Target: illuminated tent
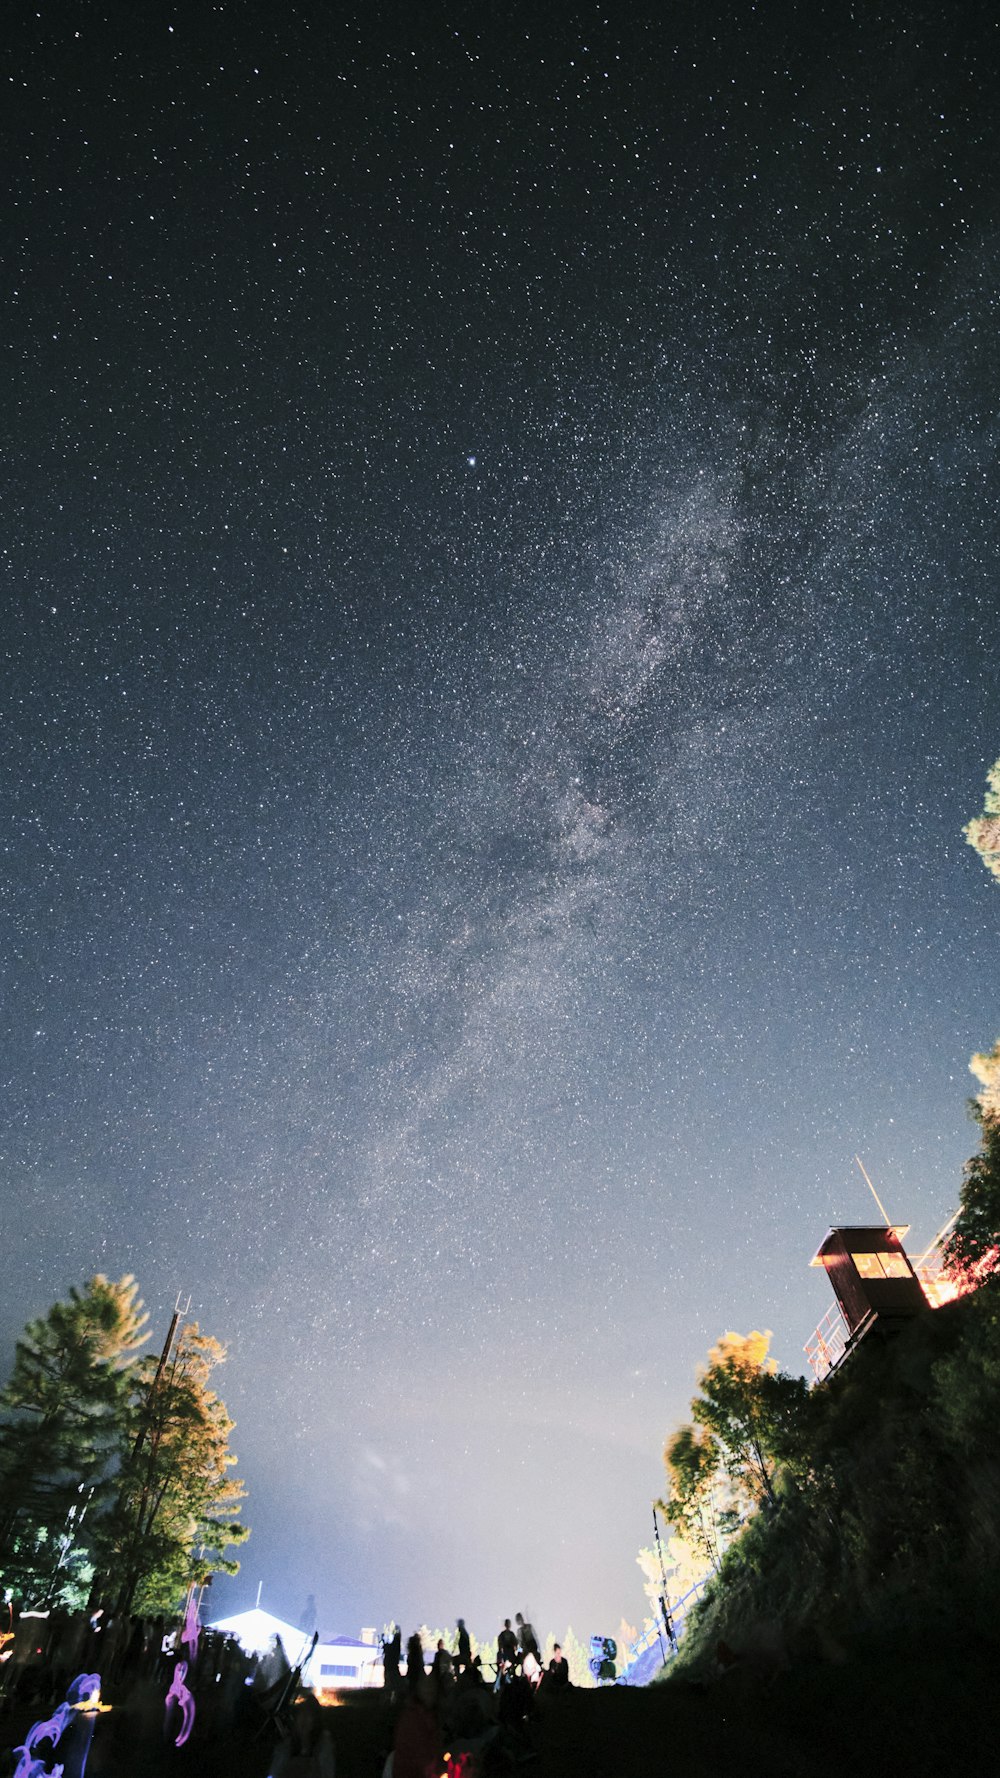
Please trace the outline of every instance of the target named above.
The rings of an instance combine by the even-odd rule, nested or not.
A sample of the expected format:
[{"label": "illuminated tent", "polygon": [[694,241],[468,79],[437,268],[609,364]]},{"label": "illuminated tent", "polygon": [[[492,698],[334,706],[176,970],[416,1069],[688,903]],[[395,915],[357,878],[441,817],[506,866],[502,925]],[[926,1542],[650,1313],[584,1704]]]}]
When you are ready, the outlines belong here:
[{"label": "illuminated tent", "polygon": [[279,1636],[290,1664],[294,1667],[306,1654],[313,1638],[258,1606],[227,1618],[213,1622],[208,1628],[236,1638],[246,1652],[259,1655],[267,1651],[274,1636]]}]

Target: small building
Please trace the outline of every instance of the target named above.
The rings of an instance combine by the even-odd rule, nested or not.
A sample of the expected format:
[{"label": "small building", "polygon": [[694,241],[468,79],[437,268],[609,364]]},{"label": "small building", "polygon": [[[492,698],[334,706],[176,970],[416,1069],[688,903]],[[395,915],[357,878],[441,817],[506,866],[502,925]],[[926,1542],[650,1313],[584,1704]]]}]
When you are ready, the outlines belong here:
[{"label": "small building", "polygon": [[271,1648],[274,1637],[279,1637],[291,1667],[303,1663],[303,1684],[322,1696],[344,1690],[383,1685],[382,1655],[377,1630],[364,1628],[358,1638],[328,1635],[320,1638],[313,1650],[311,1636],[258,1607],[216,1622],[208,1627],[237,1639],[248,1653],[262,1656]]},{"label": "small building", "polygon": [[308,1676],[313,1689],[320,1698],[345,1690],[381,1686],[383,1682],[382,1656],[376,1631],[363,1630],[359,1639],[342,1636],[320,1638]]},{"label": "small building", "polygon": [[805,1349],[817,1381],[822,1380],[875,1327],[887,1331],[930,1307],[923,1287],[902,1244],[909,1225],[831,1228],[810,1263],[826,1269],[837,1300]]}]

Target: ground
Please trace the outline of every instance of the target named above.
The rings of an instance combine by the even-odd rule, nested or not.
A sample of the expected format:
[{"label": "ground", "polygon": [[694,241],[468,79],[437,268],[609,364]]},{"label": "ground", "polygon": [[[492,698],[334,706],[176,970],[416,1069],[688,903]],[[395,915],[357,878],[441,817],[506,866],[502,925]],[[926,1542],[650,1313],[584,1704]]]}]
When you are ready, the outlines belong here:
[{"label": "ground", "polygon": [[[839,1778],[853,1770],[874,1778],[940,1778],[997,1770],[1000,1712],[994,1699],[997,1647],[936,1648],[931,1634],[919,1649],[860,1643],[842,1663],[803,1664],[764,1683],[737,1669],[705,1688],[676,1682],[635,1689],[620,1687],[570,1692],[541,1705],[533,1733],[532,1758],[497,1770],[560,1778],[742,1778]],[[158,1717],[133,1705],[102,1718],[87,1767],[87,1778],[266,1778],[330,1778],[330,1760],[281,1760],[266,1735],[255,1737],[248,1723],[239,1734],[197,1736],[182,1750],[162,1745]],[[392,1730],[391,1714],[380,1693],[366,1693],[323,1712],[321,1726],[334,1746],[336,1778],[379,1778]],[[0,1748],[9,1749],[29,1725],[8,1715],[0,1719]],[[13,1758],[0,1756],[0,1774],[13,1770]]]}]

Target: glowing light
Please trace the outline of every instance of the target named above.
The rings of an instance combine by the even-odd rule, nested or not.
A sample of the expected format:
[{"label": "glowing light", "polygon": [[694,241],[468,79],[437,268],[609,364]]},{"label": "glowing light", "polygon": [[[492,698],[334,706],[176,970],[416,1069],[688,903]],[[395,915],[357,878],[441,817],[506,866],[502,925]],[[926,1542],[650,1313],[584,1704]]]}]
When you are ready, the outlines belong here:
[{"label": "glowing light", "polygon": [[916,1272],[928,1301],[932,1307],[937,1308],[973,1292],[1000,1266],[1000,1248],[994,1247],[977,1260],[961,1268],[945,1266],[939,1254],[930,1252],[916,1266]]},{"label": "glowing light", "polygon": [[181,1726],[175,1738],[174,1745],[179,1748],[186,1743],[192,1730],[196,1709],[194,1698],[186,1685],[187,1661],[179,1660],[176,1666],[172,1682],[165,1699],[166,1719],[169,1720],[170,1704],[177,1704],[181,1713]]},{"label": "glowing light", "polygon": [[[78,1676],[68,1688],[66,1701],[58,1707],[52,1717],[35,1723],[28,1732],[25,1743],[12,1750],[21,1755],[12,1778],[46,1778],[46,1767],[43,1759],[34,1757],[39,1742],[49,1740],[54,1751],[67,1724],[78,1711],[93,1713],[111,1708],[100,1704],[100,1674],[84,1674]],[[84,1748],[79,1768],[79,1778],[84,1776],[88,1748]],[[63,1773],[64,1767],[60,1765],[52,1768],[51,1778]]]},{"label": "glowing light", "polygon": [[62,1705],[50,1719],[39,1721],[30,1728],[25,1743],[12,1751],[23,1755],[14,1771],[14,1778],[40,1778],[44,1768],[41,1760],[36,1760],[33,1756],[38,1742],[50,1740],[54,1749],[71,1714],[70,1706]]},{"label": "glowing light", "polygon": [[187,1648],[189,1661],[194,1661],[197,1655],[200,1632],[200,1623],[196,1591],[192,1588],[187,1604],[181,1638],[181,1644]]}]

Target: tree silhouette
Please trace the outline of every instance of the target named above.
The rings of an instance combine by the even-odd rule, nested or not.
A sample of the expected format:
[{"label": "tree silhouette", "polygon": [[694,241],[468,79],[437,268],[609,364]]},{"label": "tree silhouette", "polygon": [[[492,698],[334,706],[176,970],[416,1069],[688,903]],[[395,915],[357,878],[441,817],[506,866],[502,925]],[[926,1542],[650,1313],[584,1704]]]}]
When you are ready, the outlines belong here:
[{"label": "tree silhouette", "polygon": [[99,1274],[28,1325],[17,1344],[11,1378],[0,1395],[0,1570],[21,1596],[45,1602],[58,1591],[72,1550],[79,1555],[107,1497],[120,1451],[120,1437],[136,1355],[147,1336],[145,1314],[131,1275],[114,1282]]},{"label": "tree silhouette", "polygon": [[178,1602],[191,1582],[204,1580],[211,1571],[237,1572],[239,1564],[225,1553],[250,1534],[237,1520],[246,1489],[230,1472],[237,1460],[228,1447],[234,1423],[208,1383],[215,1367],[225,1359],[225,1349],[193,1323],[184,1327],[162,1372],[151,1357],[136,1368],[126,1428],[128,1454],[121,1466],[116,1501],[103,1530],[104,1570],[120,1609],[166,1610]]}]

